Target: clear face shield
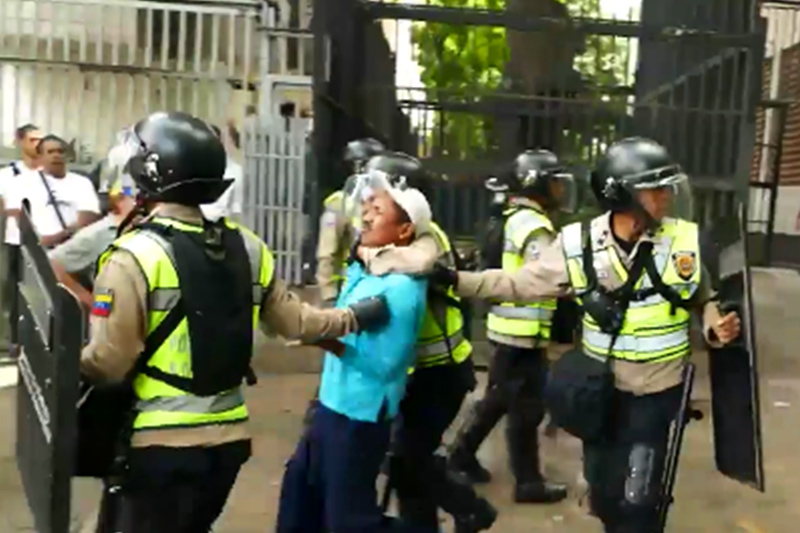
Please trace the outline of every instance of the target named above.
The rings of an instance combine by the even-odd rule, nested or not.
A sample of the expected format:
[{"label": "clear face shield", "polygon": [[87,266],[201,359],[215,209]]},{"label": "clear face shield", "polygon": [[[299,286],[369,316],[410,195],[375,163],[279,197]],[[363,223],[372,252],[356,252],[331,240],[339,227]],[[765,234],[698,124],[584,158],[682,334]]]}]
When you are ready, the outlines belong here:
[{"label": "clear face shield", "polygon": [[687,175],[681,171],[662,178],[654,180],[651,173],[642,177],[641,181],[629,180],[626,184],[633,196],[650,217],[659,222],[666,217],[688,220],[693,220],[694,215],[693,204],[693,192]]},{"label": "clear face shield", "polygon": [[561,211],[570,214],[576,213],[580,206],[580,196],[575,177],[572,173],[564,172],[560,172],[551,175],[549,183],[549,190],[550,196],[557,208]]},{"label": "clear face shield", "polygon": [[136,192],[135,183],[129,172],[128,163],[133,155],[137,154],[140,150],[139,142],[131,128],[127,128],[116,134],[116,142],[110,149],[106,157],[106,162],[103,166],[100,178],[99,192],[115,196],[120,195],[135,196]]},{"label": "clear face shield", "polygon": [[364,203],[374,196],[375,192],[381,190],[386,190],[390,188],[398,188],[403,189],[407,187],[405,178],[395,178],[379,170],[373,170],[353,175],[347,180],[343,189],[343,205],[342,209],[344,214],[347,218],[360,218]]}]

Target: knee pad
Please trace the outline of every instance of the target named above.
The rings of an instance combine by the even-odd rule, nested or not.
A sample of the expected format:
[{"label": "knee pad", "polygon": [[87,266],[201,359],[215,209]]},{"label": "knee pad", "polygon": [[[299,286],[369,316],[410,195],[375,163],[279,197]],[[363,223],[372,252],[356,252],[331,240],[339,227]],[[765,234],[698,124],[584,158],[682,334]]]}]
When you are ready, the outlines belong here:
[{"label": "knee pad", "polygon": [[654,478],[656,474],[656,452],[651,446],[637,444],[633,446],[628,458],[628,469],[624,486],[624,495],[623,500],[626,505],[634,506],[651,505],[657,502],[659,496],[660,480]]}]

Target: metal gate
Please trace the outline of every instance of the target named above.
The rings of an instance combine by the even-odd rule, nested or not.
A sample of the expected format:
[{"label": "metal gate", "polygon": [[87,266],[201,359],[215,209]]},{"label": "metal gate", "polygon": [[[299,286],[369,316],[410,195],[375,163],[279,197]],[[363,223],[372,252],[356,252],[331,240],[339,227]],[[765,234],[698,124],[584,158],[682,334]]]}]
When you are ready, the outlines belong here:
[{"label": "metal gate", "polygon": [[0,143],[9,147],[15,128],[29,121],[72,142],[78,161],[85,162],[103,157],[116,132],[152,111],[161,110],[186,111],[221,126],[227,119],[241,115],[246,104],[252,103],[259,67],[256,31],[263,3],[256,0],[196,0],[183,2],[124,0],[0,0]]},{"label": "metal gate", "polygon": [[[734,211],[735,197],[745,198],[755,139],[754,117],[760,93],[766,26],[758,16],[756,0],[673,0],[641,0],[631,13],[604,14],[600,1],[510,0],[395,2],[351,0],[317,0],[314,7],[315,57],[330,57],[330,65],[315,64],[315,99],[316,149],[321,160],[320,181],[334,187],[330,173],[345,141],[357,136],[372,134],[423,158],[430,169],[449,177],[434,199],[435,216],[452,235],[472,235],[485,217],[482,181],[525,147],[550,147],[579,168],[589,167],[610,142],[626,136],[645,135],[665,144],[694,180],[698,218],[701,223]],[[418,69],[417,80],[407,74]]]},{"label": "metal gate", "polygon": [[276,275],[287,283],[298,286],[302,284],[304,267],[302,254],[304,241],[309,224],[308,209],[310,191],[306,188],[307,161],[311,155],[309,138],[310,121],[306,119],[276,118],[272,121],[251,125],[244,131],[245,177],[243,188],[242,222],[260,236],[269,246],[275,259]]}]

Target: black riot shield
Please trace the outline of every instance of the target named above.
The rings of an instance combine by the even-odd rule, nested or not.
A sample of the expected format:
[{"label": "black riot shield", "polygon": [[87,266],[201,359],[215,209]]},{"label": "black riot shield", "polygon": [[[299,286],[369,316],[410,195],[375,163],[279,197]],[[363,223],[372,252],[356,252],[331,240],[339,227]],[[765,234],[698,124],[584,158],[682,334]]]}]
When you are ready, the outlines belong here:
[{"label": "black riot shield", "polygon": [[79,360],[83,324],[78,300],[57,281],[44,251],[26,213],[22,213],[19,222],[21,237],[19,268],[14,274],[19,302],[17,323],[19,348],[18,364],[20,379],[17,396],[17,428],[16,459],[25,493],[35,524],[35,530],[40,533],[68,533],[70,522],[70,486],[76,437],[76,406],[78,398]]},{"label": "black riot shield", "polygon": [[710,375],[716,468],[723,474],[763,492],[765,488],[762,453],[762,442],[755,334],[751,276],[749,266],[746,227],[747,215],[745,206],[741,206],[737,215],[728,219],[718,219],[703,238],[704,261],[719,295],[720,307],[723,312],[738,311],[742,325],[742,335],[727,347],[709,349]]}]

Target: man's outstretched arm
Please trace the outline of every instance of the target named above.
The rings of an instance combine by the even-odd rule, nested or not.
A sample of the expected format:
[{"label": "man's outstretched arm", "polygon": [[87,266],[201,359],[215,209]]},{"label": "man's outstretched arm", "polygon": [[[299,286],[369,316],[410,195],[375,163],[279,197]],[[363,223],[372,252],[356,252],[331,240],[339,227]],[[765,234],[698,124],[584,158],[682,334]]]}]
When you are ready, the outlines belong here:
[{"label": "man's outstretched arm", "polygon": [[391,272],[412,275],[421,275],[430,272],[436,262],[444,253],[436,239],[430,234],[426,234],[419,237],[407,246],[397,247],[391,247],[379,249],[359,247],[359,255],[371,274],[380,276]]}]

